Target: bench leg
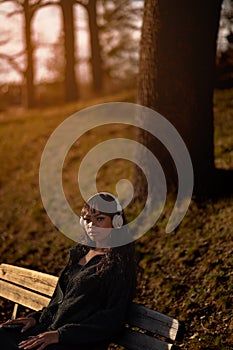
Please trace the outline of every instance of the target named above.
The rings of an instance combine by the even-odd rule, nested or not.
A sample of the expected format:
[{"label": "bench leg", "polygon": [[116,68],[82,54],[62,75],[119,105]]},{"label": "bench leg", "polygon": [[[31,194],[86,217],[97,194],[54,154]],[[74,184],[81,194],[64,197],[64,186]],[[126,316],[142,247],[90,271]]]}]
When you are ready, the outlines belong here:
[{"label": "bench leg", "polygon": [[15,303],[12,315],[11,319],[13,320],[16,319],[18,309],[18,305],[20,304]]}]

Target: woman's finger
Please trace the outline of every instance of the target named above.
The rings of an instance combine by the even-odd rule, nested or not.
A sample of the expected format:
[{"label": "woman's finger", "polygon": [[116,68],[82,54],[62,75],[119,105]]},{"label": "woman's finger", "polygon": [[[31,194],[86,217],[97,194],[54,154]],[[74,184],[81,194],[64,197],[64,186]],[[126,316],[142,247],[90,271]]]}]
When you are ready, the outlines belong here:
[{"label": "woman's finger", "polygon": [[24,324],[24,322],[22,320],[18,319],[14,320],[7,320],[7,321],[0,324],[0,328],[5,325],[8,325],[13,324],[11,325],[16,324]]},{"label": "woman's finger", "polygon": [[49,332],[45,333],[42,333],[35,336],[30,337],[26,340],[23,341],[19,343],[19,348],[22,349],[28,350],[33,349],[36,347],[37,350],[42,350],[47,347],[46,346],[50,344],[56,343],[58,342],[54,337],[54,333],[56,332]]},{"label": "woman's finger", "polygon": [[[42,349],[46,347],[46,345],[49,345],[47,344],[46,344],[43,338],[38,338],[40,339],[36,339],[32,344],[28,345],[25,347],[24,348],[25,350],[29,349],[28,350],[32,349],[36,347],[37,349],[38,350],[42,348]],[[37,347],[40,346],[39,348]]]},{"label": "woman's finger", "polygon": [[24,332],[30,328],[31,328],[31,326],[30,322],[27,322],[21,330],[21,332]]},{"label": "woman's finger", "polygon": [[28,337],[28,339],[23,341],[19,343],[18,347],[21,348],[22,348],[26,349],[28,345],[29,346],[32,345],[38,342],[38,340],[39,340],[37,336],[32,336],[31,338],[30,336],[30,340]]},{"label": "woman's finger", "polygon": [[0,324],[0,328],[1,327],[4,325],[9,324],[13,321],[12,320],[8,320]]}]

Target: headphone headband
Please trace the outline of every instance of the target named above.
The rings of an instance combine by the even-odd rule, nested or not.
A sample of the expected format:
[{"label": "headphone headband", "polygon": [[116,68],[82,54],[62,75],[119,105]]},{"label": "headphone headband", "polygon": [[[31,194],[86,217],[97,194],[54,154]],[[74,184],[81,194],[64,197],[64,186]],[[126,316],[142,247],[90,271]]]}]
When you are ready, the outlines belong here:
[{"label": "headphone headband", "polygon": [[112,194],[108,192],[99,192],[95,194],[88,199],[86,203],[88,204],[89,201],[96,196],[99,195],[104,194],[102,195],[107,195],[114,199],[115,203],[116,201],[117,208],[117,212],[121,212],[120,213],[123,211],[120,203],[118,199]]},{"label": "headphone headband", "polygon": [[[123,210],[119,201],[115,196],[108,192],[99,192],[89,198],[86,203],[90,202],[90,200],[96,196],[104,195],[108,195],[109,196],[115,201],[117,208],[117,213],[113,216],[112,220],[112,224],[113,228],[118,229],[119,229],[123,226],[124,222],[122,215]],[[85,230],[84,220],[82,216],[80,216],[80,224]]]}]

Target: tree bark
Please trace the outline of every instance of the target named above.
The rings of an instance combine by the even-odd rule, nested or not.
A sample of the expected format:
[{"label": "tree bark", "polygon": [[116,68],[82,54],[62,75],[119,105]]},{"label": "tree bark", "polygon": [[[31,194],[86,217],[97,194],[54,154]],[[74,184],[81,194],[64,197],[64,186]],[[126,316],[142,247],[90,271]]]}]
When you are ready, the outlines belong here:
[{"label": "tree bark", "polygon": [[89,0],[88,4],[86,7],[88,14],[89,30],[90,34],[90,38],[91,60],[92,73],[93,85],[93,89],[95,92],[99,92],[102,90],[103,86],[103,72],[102,68],[101,49],[99,39],[99,28],[97,22],[96,0]]},{"label": "tree bark", "polygon": [[24,100],[23,105],[24,103],[25,108],[31,108],[35,106],[35,97],[34,74],[34,56],[33,58],[34,47],[32,42],[31,33],[31,26],[33,15],[33,13],[30,8],[29,0],[25,0],[22,6],[23,6],[24,24],[24,32],[26,51],[26,58],[25,81],[25,91]]},{"label": "tree bark", "polygon": [[[196,193],[206,192],[210,187],[210,179],[214,172],[213,119],[213,96],[215,68],[216,44],[222,0],[197,0],[192,2],[185,0],[172,1],[168,0],[146,0],[145,5],[141,47],[139,80],[138,85],[138,103],[154,109],[170,121],[180,134],[189,150],[194,170],[194,189]],[[151,137],[140,131],[138,139],[156,154],[162,164],[168,184],[177,184],[177,176],[175,167],[165,147]],[[141,180],[141,176],[136,173],[138,196],[142,198],[147,186]]]},{"label": "tree bark", "polygon": [[78,96],[78,88],[76,78],[75,65],[76,61],[75,56],[75,42],[74,19],[74,15],[73,8],[75,1],[73,0],[60,0],[60,5],[62,10],[63,24],[64,37],[65,57],[65,75],[64,79],[65,91],[65,102],[69,102],[77,100]]}]

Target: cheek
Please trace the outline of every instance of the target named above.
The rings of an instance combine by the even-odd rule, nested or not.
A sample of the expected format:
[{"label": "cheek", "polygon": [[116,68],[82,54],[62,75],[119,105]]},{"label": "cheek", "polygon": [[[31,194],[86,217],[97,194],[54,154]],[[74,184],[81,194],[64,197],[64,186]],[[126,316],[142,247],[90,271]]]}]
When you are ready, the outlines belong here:
[{"label": "cheek", "polygon": [[110,234],[112,230],[112,228],[107,229],[106,227],[104,231],[105,232],[100,233],[105,237],[108,237]]},{"label": "cheek", "polygon": [[112,228],[112,220],[109,216],[109,218],[106,223],[106,226],[104,227]]}]

